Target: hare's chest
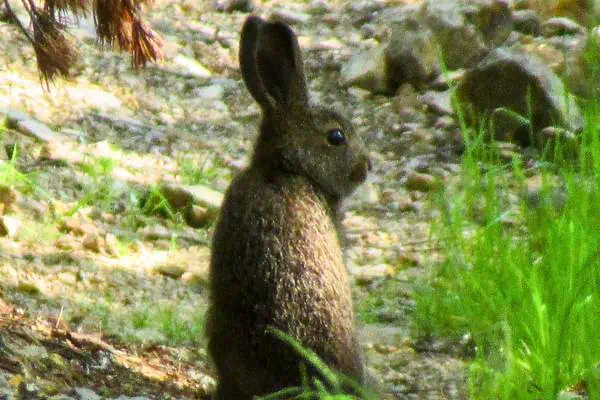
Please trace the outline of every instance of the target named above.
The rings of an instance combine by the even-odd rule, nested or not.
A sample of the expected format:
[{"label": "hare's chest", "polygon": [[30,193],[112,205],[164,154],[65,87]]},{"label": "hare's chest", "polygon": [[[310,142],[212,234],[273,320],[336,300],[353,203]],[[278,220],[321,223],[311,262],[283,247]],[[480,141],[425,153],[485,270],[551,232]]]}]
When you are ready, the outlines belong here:
[{"label": "hare's chest", "polygon": [[334,309],[346,309],[351,310],[351,296],[347,273],[344,263],[343,252],[335,224],[330,214],[317,202],[309,198],[303,202],[295,202],[292,209],[286,210],[286,226],[291,227],[281,239],[282,249],[286,256],[287,265],[281,267],[277,279],[277,296],[279,304],[294,304],[294,310],[308,317],[315,314],[325,315]]}]

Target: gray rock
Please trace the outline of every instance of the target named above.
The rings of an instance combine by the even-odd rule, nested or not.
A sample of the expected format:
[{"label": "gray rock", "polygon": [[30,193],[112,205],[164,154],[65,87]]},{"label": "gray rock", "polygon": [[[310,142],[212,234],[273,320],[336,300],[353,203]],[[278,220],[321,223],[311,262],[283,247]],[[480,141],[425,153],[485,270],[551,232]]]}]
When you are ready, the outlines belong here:
[{"label": "gray rock", "polygon": [[556,49],[562,54],[564,61],[560,69],[555,69],[559,74],[571,91],[576,95],[582,97],[591,97],[599,94],[600,85],[597,81],[595,85],[590,83],[590,76],[594,76],[592,69],[596,67],[590,65],[589,57],[588,37],[586,33],[577,35],[554,36],[544,40],[544,44]]},{"label": "gray rock", "polygon": [[174,209],[182,209],[191,204],[196,203],[206,207],[211,210],[218,210],[220,207],[223,200],[223,194],[205,186],[201,185],[182,185],[172,184],[170,185],[165,185],[160,189],[163,195]]},{"label": "gray rock", "polygon": [[[462,105],[467,105],[467,109],[474,111],[473,116],[477,119],[482,116],[491,117],[494,128],[494,137],[500,140],[514,140],[524,145],[532,144],[528,128],[529,122],[535,133],[548,126],[559,126],[572,131],[579,131],[584,123],[579,110],[571,96],[565,96],[566,90],[560,79],[542,62],[536,56],[502,48],[493,51],[476,67],[468,71],[456,91]],[[535,145],[544,145],[541,141]]]},{"label": "gray rock", "polygon": [[155,266],[154,271],[164,276],[174,279],[179,279],[186,271],[186,267],[178,264],[162,264]]},{"label": "gray rock", "polygon": [[29,383],[21,382],[18,387],[19,400],[36,400],[40,398],[40,388],[34,383]]},{"label": "gray rock", "polygon": [[23,198],[20,193],[13,188],[5,185],[0,185],[0,214],[4,214],[13,210],[13,205]]},{"label": "gray rock", "polygon": [[340,84],[345,87],[354,86],[376,93],[388,93],[388,88],[385,71],[385,55],[386,47],[382,45],[355,55],[347,62],[342,66],[340,76]]},{"label": "gray rock", "polygon": [[433,175],[411,171],[408,174],[406,178],[406,187],[410,190],[414,190],[423,192],[427,192],[432,190],[439,186],[439,180],[435,177]]},{"label": "gray rock", "polygon": [[5,108],[0,108],[0,115],[4,115],[8,120],[9,125],[14,125],[19,121],[31,119],[31,117],[26,113],[22,111],[17,109]]},{"label": "gray rock", "polygon": [[431,88],[442,91],[448,89],[453,86],[454,86],[461,80],[464,75],[465,71],[464,69],[459,69],[452,71],[448,71],[443,74],[441,74],[435,79],[431,83]]},{"label": "gray rock", "polygon": [[214,218],[214,213],[209,211],[207,208],[196,205],[192,205],[190,209],[189,207],[185,216],[185,220],[188,225],[194,228],[200,228],[209,224]]},{"label": "gray rock", "polygon": [[514,30],[524,34],[535,36],[541,35],[542,31],[542,25],[541,20],[539,16],[535,11],[531,10],[517,10],[512,13],[513,27]]},{"label": "gray rock", "polygon": [[231,12],[235,11],[244,12],[252,12],[256,7],[256,0],[217,0],[215,4],[215,8],[219,11],[226,12]]},{"label": "gray rock", "polygon": [[357,86],[375,93],[393,94],[403,83],[408,83],[417,88],[421,88],[439,75],[439,47],[447,67],[452,70],[476,65],[490,50],[507,39],[512,29],[512,17],[506,1],[500,0],[425,0],[421,7],[401,7],[380,17],[380,23],[388,27],[391,32],[386,43],[353,57],[342,67],[341,82],[343,86]]},{"label": "gray rock", "polygon": [[139,396],[131,397],[123,395],[122,395],[115,399],[116,400],[151,400],[151,398],[143,396]]},{"label": "gray rock", "polygon": [[390,41],[385,51],[385,65],[386,85],[389,91],[393,92],[404,83],[409,83],[415,87],[421,87],[437,75],[440,70],[436,43],[432,32],[414,17],[409,17],[393,22]]},{"label": "gray rock", "polygon": [[74,397],[78,400],[102,400],[102,397],[92,390],[88,388],[80,387],[78,387],[73,389],[72,393],[69,394]]},{"label": "gray rock", "polygon": [[9,386],[8,380],[6,379],[5,374],[0,372],[0,388],[7,387]]},{"label": "gray rock", "polygon": [[280,21],[285,22],[292,25],[297,24],[304,24],[310,21],[312,15],[298,11],[292,10],[288,8],[279,8],[274,10],[271,15],[271,19]]},{"label": "gray rock", "polygon": [[452,92],[449,90],[439,92],[441,91],[428,91],[423,94],[419,96],[419,100],[431,111],[437,114],[442,115],[452,115],[453,113],[452,101],[451,100]]},{"label": "gray rock", "polygon": [[22,224],[20,220],[16,218],[7,216],[0,216],[0,236],[5,236],[11,238],[16,236]]},{"label": "gray rock", "polygon": [[492,49],[504,41],[509,35],[512,30],[512,16],[507,2],[502,0],[475,0],[471,1],[463,0],[425,0],[420,11],[420,17],[433,32],[441,48],[447,67],[451,69],[474,66]]},{"label": "gray rock", "polygon": [[592,68],[594,68],[589,61],[590,47],[587,33],[582,34],[553,36],[549,37],[537,37],[533,39],[524,37],[519,38],[516,42],[506,46],[528,54],[534,54],[540,57],[553,71],[559,75],[571,92],[577,96],[586,98],[591,97],[598,93],[599,84],[591,84],[590,79],[593,74]]},{"label": "gray rock", "polygon": [[216,84],[212,85],[206,86],[194,90],[194,95],[205,100],[220,100],[223,98],[225,91],[224,87],[221,85]]},{"label": "gray rock", "polygon": [[458,1],[446,0],[439,1],[435,0],[428,0],[424,2],[421,10],[422,16],[427,25],[434,33],[439,43],[446,64],[449,69],[455,69],[476,64],[485,54],[488,50],[481,35],[480,36],[474,26],[467,23],[464,15],[461,11],[461,5]]},{"label": "gray rock", "polygon": [[568,18],[564,17],[556,17],[549,19],[542,24],[542,32],[545,37],[568,35],[576,35],[585,33],[585,29],[574,21]]},{"label": "gray rock", "polygon": [[199,78],[209,78],[212,74],[212,72],[206,68],[203,64],[193,58],[180,54],[173,59],[173,63],[180,68],[186,73],[192,76]]},{"label": "gray rock", "polygon": [[15,126],[17,130],[26,135],[34,138],[42,142],[47,143],[56,141],[60,140],[61,135],[56,132],[50,128],[46,125],[38,121],[31,119],[24,119],[18,121]]},{"label": "gray rock", "polygon": [[350,274],[355,280],[358,285],[364,285],[372,283],[374,281],[382,279],[391,277],[395,275],[395,271],[394,267],[388,264],[378,264],[374,265],[371,265],[367,267],[358,267],[354,266],[350,268]]}]

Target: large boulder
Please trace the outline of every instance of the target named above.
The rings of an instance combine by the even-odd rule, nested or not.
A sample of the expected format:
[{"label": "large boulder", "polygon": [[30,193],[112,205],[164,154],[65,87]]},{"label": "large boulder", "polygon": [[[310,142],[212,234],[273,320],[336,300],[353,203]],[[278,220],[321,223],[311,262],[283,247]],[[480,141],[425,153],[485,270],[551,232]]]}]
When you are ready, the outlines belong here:
[{"label": "large boulder", "polygon": [[416,16],[415,10],[407,8],[387,19],[383,19],[380,23],[389,29],[389,39],[375,47],[353,56],[341,69],[341,84],[345,86],[357,86],[375,93],[394,94],[402,84],[408,83],[417,88],[422,87],[438,74],[440,69],[438,59],[437,45],[433,34]]},{"label": "large boulder", "polygon": [[385,46],[381,45],[365,51],[361,53],[356,54],[342,66],[340,73],[340,84],[343,86],[355,86],[376,93],[389,93],[390,91],[387,82],[385,62]]},{"label": "large boulder", "polygon": [[440,46],[446,64],[449,69],[455,69],[474,66],[493,48],[497,46],[507,38],[512,30],[512,13],[506,0],[425,0],[420,11],[420,18],[433,33]]},{"label": "large boulder", "polygon": [[[552,29],[546,27],[546,35],[533,38],[525,36],[519,38],[511,47],[528,54],[534,54],[541,58],[563,81],[568,87],[570,92],[577,96],[587,98],[597,96],[600,92],[600,84],[591,84],[597,62],[591,57],[600,47],[594,40],[594,36],[580,30],[574,22],[570,23],[564,18],[556,19],[549,25]],[[598,47],[593,50],[593,46]],[[549,36],[550,32],[554,33]]]},{"label": "large boulder", "polygon": [[394,92],[401,84],[408,83],[419,89],[437,75],[440,69],[436,42],[432,31],[416,18],[412,16],[408,16],[395,22],[391,27],[392,32],[390,41],[384,52],[386,83],[389,90]]},{"label": "large boulder", "polygon": [[[546,126],[556,126],[572,131],[578,131],[582,128],[583,122],[579,109],[572,96],[568,94],[562,82],[553,71],[535,56],[504,48],[498,48],[492,52],[474,68],[468,70],[456,91],[461,104],[466,107],[467,114],[471,114],[477,120],[484,116],[492,125],[494,137],[500,140],[512,140],[524,145],[543,145],[543,136],[538,134]],[[537,134],[532,138],[530,136],[530,130]],[[521,118],[515,116],[520,114]]]},{"label": "large boulder", "polygon": [[440,53],[450,70],[476,65],[490,50],[506,40],[512,29],[512,15],[506,0],[426,0],[420,5],[405,6],[384,11],[377,22],[389,32],[380,45],[354,56],[341,69],[341,84],[347,86],[353,85],[378,93],[394,94],[402,84],[408,83],[417,88],[422,88],[439,74],[440,68]]}]

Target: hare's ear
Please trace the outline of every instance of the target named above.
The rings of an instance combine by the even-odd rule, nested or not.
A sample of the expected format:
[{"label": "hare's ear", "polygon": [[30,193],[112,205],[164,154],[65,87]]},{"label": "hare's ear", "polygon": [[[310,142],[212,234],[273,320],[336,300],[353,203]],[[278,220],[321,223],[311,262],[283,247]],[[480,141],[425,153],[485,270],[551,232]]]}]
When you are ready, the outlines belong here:
[{"label": "hare's ear", "polygon": [[249,17],[243,27],[240,51],[240,60],[243,78],[250,92],[263,109],[274,109],[296,105],[304,106],[308,101],[308,95],[302,59],[297,39],[293,32],[286,24],[279,22],[267,23],[257,17]]}]

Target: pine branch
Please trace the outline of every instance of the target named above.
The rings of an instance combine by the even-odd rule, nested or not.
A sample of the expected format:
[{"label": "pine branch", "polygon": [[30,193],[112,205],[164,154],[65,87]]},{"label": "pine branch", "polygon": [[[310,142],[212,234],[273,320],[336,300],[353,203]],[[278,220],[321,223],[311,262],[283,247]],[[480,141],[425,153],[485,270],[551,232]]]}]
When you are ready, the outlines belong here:
[{"label": "pine branch", "polygon": [[[57,76],[68,77],[70,68],[75,64],[79,56],[73,45],[65,35],[68,26],[74,22],[77,23],[80,17],[87,17],[91,12],[93,16],[100,47],[117,46],[120,50],[127,51],[132,54],[132,65],[136,68],[143,67],[150,61],[159,61],[162,57],[162,39],[140,17],[142,5],[150,3],[150,0],[43,0],[43,7],[39,9],[34,0],[20,0],[31,20],[31,29],[26,28],[13,12],[8,0],[4,0],[7,13],[34,48],[41,80],[47,87]],[[71,22],[70,17],[76,20]]]}]

